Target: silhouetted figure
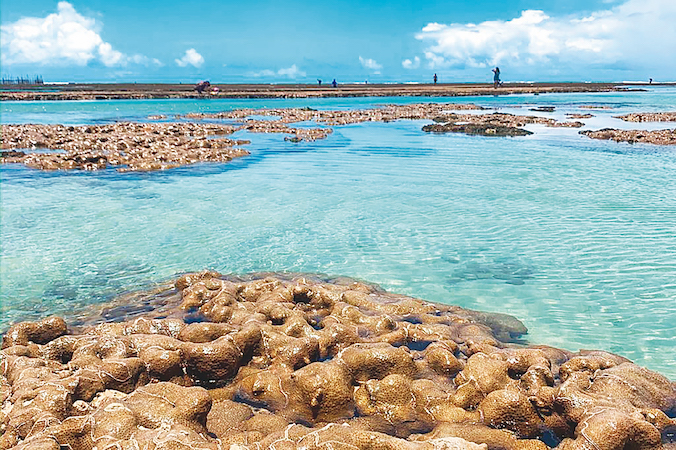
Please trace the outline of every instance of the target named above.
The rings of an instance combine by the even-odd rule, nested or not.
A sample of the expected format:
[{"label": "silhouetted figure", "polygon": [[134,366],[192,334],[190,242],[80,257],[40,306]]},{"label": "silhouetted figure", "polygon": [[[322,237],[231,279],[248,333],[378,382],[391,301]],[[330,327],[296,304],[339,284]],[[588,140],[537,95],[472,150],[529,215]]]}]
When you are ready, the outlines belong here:
[{"label": "silhouetted figure", "polygon": [[494,88],[498,88],[501,84],[500,75],[500,71],[499,67],[495,67],[492,71],[494,74]]},{"label": "silhouetted figure", "polygon": [[337,83],[336,79],[333,79],[332,84],[332,85],[334,88],[337,87]]},{"label": "silhouetted figure", "polygon": [[317,79],[318,85],[321,86],[322,82],[322,80],[321,79]]},{"label": "silhouetted figure", "polygon": [[652,84],[653,80],[651,77],[649,80],[649,84]]},{"label": "silhouetted figure", "polygon": [[438,80],[437,74],[435,73],[433,77],[434,84],[436,85]]},{"label": "silhouetted figure", "polygon": [[205,80],[200,82],[195,86],[195,90],[200,94],[201,94],[210,87],[210,82]]}]

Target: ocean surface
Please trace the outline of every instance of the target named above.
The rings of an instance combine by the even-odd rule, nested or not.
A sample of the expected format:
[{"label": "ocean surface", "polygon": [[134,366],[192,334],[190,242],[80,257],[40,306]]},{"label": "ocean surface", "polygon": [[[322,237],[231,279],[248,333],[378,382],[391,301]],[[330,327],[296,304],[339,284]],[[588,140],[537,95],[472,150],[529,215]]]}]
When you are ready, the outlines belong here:
[{"label": "ocean surface", "polygon": [[[235,137],[251,139],[251,155],[228,164],[203,164],[156,173],[78,172],[41,172],[18,165],[0,166],[0,332],[14,322],[54,314],[77,318],[89,305],[103,303],[130,291],[149,289],[184,272],[212,269],[226,274],[264,271],[307,272],[349,276],[377,283],[389,291],[480,310],[508,313],[520,319],[529,329],[527,341],[569,349],[604,349],[676,379],[676,148],[597,141],[579,135],[577,129],[528,128],[536,134],[517,138],[492,138],[422,133],[423,120],[337,126],[328,139],[310,143],[285,142],[282,135],[236,133]],[[675,123],[631,124],[611,117],[622,113],[645,111],[676,111],[676,88],[656,88],[643,92],[596,94],[552,94],[451,99],[391,98],[260,100],[178,100],[1,102],[1,123],[99,124],[122,120],[145,121],[149,115],[221,111],[244,107],[366,108],[388,103],[446,102],[473,103],[507,112],[564,118],[565,113],[592,113],[584,129],[676,127]],[[556,106],[555,113],[534,113],[531,106]]]}]

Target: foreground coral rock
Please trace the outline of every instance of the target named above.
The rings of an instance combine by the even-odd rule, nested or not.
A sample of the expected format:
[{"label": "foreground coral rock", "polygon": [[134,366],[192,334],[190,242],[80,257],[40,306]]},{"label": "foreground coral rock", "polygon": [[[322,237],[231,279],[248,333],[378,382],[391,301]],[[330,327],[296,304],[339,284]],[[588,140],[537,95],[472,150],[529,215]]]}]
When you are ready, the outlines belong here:
[{"label": "foreground coral rock", "polygon": [[[676,423],[676,386],[664,377],[637,366],[622,357],[600,351],[569,352],[545,346],[525,346],[512,341],[527,331],[519,321],[507,315],[482,313],[387,293],[371,285],[344,279],[324,280],[309,276],[268,276],[226,277],[211,271],[184,275],[152,302],[130,306],[125,298],[119,301],[125,321],[68,327],[62,319],[48,318],[36,323],[17,323],[4,335],[0,367],[0,449],[320,449],[466,449],[545,450],[555,446],[561,450],[653,450],[668,448]],[[114,315],[118,307],[114,305],[104,315]]]}]

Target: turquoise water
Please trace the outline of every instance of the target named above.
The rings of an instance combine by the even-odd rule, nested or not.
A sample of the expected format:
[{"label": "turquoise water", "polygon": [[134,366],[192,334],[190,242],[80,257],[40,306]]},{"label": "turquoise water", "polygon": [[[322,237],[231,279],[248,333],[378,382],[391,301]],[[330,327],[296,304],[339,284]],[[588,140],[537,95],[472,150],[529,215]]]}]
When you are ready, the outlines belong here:
[{"label": "turquoise water", "polygon": [[[129,290],[149,288],[182,272],[210,268],[223,272],[292,271],[345,275],[378,283],[388,290],[475,309],[510,313],[529,327],[528,341],[570,349],[595,348],[616,352],[676,380],[676,161],[676,148],[595,141],[577,134],[577,130],[530,127],[536,134],[521,138],[490,138],[423,134],[421,120],[337,126],[327,140],[297,144],[283,141],[282,135],[238,135],[252,140],[250,156],[225,165],[207,164],[156,173],[122,175],[112,171],[92,173],[43,173],[15,165],[1,166],[0,330],[15,321],[51,314],[77,315],[92,303],[102,302]],[[217,101],[3,102],[2,123],[98,123],[124,119],[144,120],[149,114],[170,114],[247,107],[313,106],[318,108],[361,107],[390,102],[410,103],[428,98],[259,101]],[[596,115],[587,125],[634,127],[611,117],[622,112],[676,110],[676,90],[662,89],[644,93],[519,96],[453,99],[530,114],[530,103],[557,106],[556,118],[590,104],[613,106],[611,110],[583,110]]]}]

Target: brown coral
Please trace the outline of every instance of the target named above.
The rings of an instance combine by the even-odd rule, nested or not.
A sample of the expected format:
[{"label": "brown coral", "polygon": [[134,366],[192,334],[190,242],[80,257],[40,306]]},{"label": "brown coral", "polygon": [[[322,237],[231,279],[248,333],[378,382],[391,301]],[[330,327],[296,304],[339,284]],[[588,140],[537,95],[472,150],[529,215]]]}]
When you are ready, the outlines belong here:
[{"label": "brown coral", "polygon": [[[224,277],[212,271],[185,275],[176,281],[174,291],[165,293],[157,310],[137,319],[67,329],[62,319],[49,318],[40,322],[15,324],[4,336],[0,367],[1,430],[0,449],[183,448],[266,448],[451,449],[485,449],[544,450],[558,443],[560,449],[660,449],[676,425],[676,389],[672,382],[619,356],[599,351],[568,352],[548,347],[527,347],[506,341],[525,332],[523,325],[508,316],[476,312],[386,293],[374,286],[343,279],[332,283],[305,276]],[[133,316],[133,304],[125,309]]]}]

